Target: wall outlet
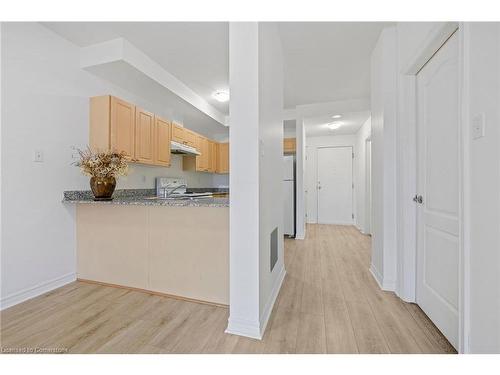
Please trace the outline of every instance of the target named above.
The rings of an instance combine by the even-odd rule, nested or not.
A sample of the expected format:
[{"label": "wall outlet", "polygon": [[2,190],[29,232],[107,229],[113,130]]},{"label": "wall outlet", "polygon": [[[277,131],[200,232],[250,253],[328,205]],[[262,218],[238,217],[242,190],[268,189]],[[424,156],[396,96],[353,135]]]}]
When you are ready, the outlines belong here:
[{"label": "wall outlet", "polygon": [[42,150],[35,150],[33,153],[33,162],[43,162],[44,159],[43,152]]},{"label": "wall outlet", "polygon": [[477,139],[481,138],[485,136],[485,117],[484,113],[480,113],[475,115],[474,115],[472,119],[472,139]]}]

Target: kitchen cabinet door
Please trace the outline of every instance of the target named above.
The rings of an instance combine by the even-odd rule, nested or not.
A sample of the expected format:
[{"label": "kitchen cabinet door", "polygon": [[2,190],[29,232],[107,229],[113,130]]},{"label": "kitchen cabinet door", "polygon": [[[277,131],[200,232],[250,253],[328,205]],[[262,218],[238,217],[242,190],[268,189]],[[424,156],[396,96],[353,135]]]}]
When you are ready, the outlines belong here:
[{"label": "kitchen cabinet door", "polygon": [[200,158],[199,168],[198,170],[200,171],[207,172],[209,167],[209,152],[210,152],[208,139],[204,138],[202,139],[201,148],[201,155],[197,158]]},{"label": "kitchen cabinet door", "polygon": [[216,142],[210,141],[209,142],[209,152],[208,159],[209,157],[208,168],[208,172],[213,173],[215,173],[217,164],[217,147]]},{"label": "kitchen cabinet door", "polygon": [[229,172],[229,143],[220,143],[218,144],[217,153],[217,165],[216,172],[222,174],[230,173]]},{"label": "kitchen cabinet door", "polygon": [[196,149],[197,143],[197,133],[194,132],[186,128],[184,128],[184,138],[186,142],[187,145],[191,147],[195,147]]},{"label": "kitchen cabinet door", "polygon": [[154,114],[146,111],[140,108],[136,108],[135,131],[135,156],[134,161],[146,164],[154,164],[154,146],[155,124],[155,119]]},{"label": "kitchen cabinet door", "polygon": [[186,130],[181,126],[175,123],[172,123],[171,140],[183,144],[187,144],[186,134]]},{"label": "kitchen cabinet door", "polygon": [[171,135],[171,126],[169,122],[159,117],[155,117],[155,147],[154,151],[155,153],[155,160],[154,164],[169,167],[171,164],[171,153],[170,149]]},{"label": "kitchen cabinet door", "polygon": [[120,152],[124,152],[130,161],[135,158],[135,106],[127,102],[115,97],[111,97],[111,109],[110,140],[110,145],[111,149]]}]

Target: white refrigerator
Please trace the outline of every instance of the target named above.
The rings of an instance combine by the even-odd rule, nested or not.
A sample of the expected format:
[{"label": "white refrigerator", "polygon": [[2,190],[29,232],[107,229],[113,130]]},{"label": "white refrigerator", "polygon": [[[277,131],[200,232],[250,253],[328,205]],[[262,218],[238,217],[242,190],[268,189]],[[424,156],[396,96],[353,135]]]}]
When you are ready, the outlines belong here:
[{"label": "white refrigerator", "polygon": [[284,158],[284,168],[283,183],[284,195],[283,193],[284,201],[284,234],[291,237],[295,237],[295,156],[291,155],[285,155]]}]

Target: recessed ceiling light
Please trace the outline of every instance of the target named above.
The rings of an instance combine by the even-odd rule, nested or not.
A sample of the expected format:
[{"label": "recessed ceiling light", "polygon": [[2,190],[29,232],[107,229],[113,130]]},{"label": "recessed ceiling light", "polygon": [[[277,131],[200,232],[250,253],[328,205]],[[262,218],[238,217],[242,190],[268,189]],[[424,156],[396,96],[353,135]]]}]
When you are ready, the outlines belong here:
[{"label": "recessed ceiling light", "polygon": [[327,127],[331,129],[331,130],[335,130],[341,127],[342,125],[343,127],[343,123],[341,122],[333,122],[328,124],[327,123]]},{"label": "recessed ceiling light", "polygon": [[225,102],[229,101],[229,92],[224,90],[220,90],[213,93],[212,96],[214,99],[220,102]]},{"label": "recessed ceiling light", "polygon": [[338,119],[342,117],[342,115],[338,114],[337,115],[333,115],[332,118],[334,119]]}]

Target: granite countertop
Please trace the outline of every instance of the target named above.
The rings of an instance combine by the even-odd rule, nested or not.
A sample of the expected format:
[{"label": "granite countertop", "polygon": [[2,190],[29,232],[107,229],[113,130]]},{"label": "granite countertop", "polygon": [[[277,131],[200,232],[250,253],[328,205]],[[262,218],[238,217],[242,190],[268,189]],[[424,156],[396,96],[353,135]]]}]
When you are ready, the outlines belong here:
[{"label": "granite countertop", "polygon": [[174,199],[175,200],[151,199],[156,193],[154,189],[132,189],[116,190],[113,195],[113,200],[109,201],[95,201],[91,190],[81,191],[65,191],[62,203],[85,204],[104,204],[129,205],[173,206],[202,207],[229,207],[229,202],[228,189],[216,189],[212,188],[202,189],[198,189],[187,189],[191,192],[213,192],[220,196],[204,198]]}]

